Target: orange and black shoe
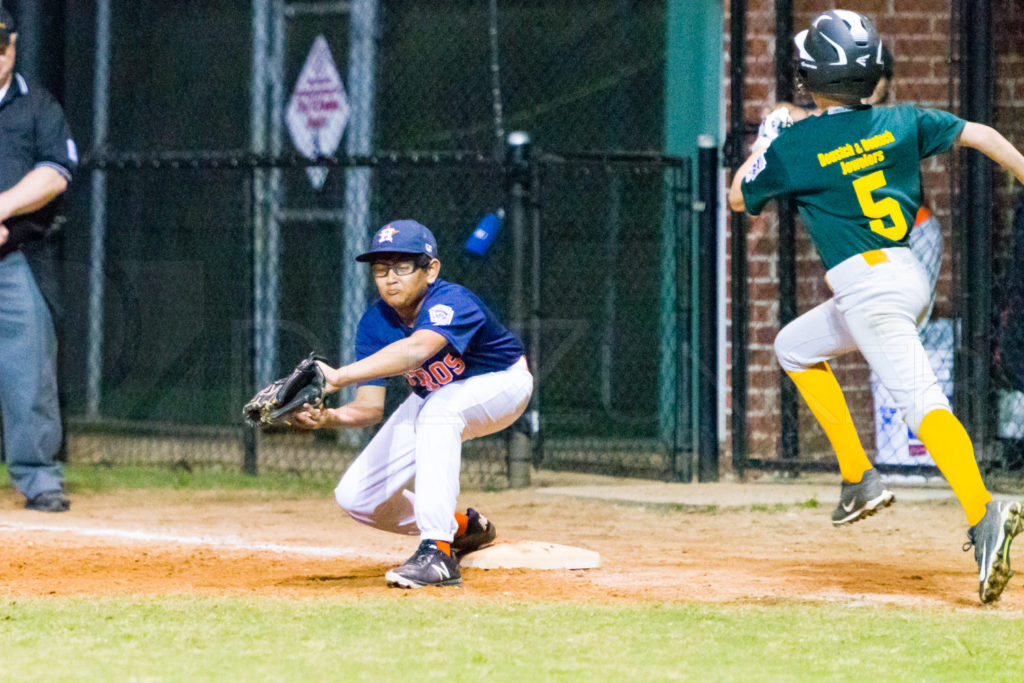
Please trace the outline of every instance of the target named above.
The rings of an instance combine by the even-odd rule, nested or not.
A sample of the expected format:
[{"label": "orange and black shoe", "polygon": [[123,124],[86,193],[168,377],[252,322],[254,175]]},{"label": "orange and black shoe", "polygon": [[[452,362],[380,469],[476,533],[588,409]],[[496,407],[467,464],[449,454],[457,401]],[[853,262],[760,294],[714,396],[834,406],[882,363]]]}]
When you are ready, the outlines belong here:
[{"label": "orange and black shoe", "polygon": [[465,555],[493,543],[496,537],[496,528],[488,519],[472,508],[468,508],[466,515],[468,519],[465,531],[455,536],[451,543],[452,554],[460,558]]}]

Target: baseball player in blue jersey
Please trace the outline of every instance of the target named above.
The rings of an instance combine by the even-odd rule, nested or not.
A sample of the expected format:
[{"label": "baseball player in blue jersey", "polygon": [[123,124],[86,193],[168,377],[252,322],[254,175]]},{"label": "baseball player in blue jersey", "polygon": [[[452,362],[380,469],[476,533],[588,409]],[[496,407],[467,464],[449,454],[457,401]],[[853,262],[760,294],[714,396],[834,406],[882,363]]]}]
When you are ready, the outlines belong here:
[{"label": "baseball player in blue jersey", "polygon": [[1024,182],[1024,158],[998,131],[942,111],[909,106],[875,107],[861,102],[871,95],[882,73],[882,45],[875,27],[866,17],[847,10],[830,10],[815,17],[810,28],[794,37],[800,59],[800,72],[821,113],[781,127],[737,170],[728,194],[732,209],[757,214],[775,197],[793,197],[826,269],[826,280],[834,296],[786,325],[775,339],[776,354],[835,448],[843,480],[839,503],[832,515],[833,524],[842,525],[866,517],[893,501],[860,443],[845,398],[827,362],[841,354],[858,349],[895,400],[907,424],[922,441],[961,502],[969,524],[967,549],[973,545],[979,572],[979,597],[986,603],[998,599],[1011,576],[1009,552],[1012,539],[1023,527],[1021,503],[994,501],[980,475],[970,438],[953,413],[928,361],[916,328],[930,304],[930,284],[921,264],[908,247],[909,232],[921,200],[920,160],[959,144],[980,150]]},{"label": "baseball player in blue jersey", "polygon": [[[309,429],[328,427],[361,427],[379,423],[385,408],[385,378],[404,374],[413,392],[393,413],[343,475],[335,491],[337,502],[356,520],[382,530],[421,537],[417,552],[403,565],[386,573],[388,584],[404,588],[462,585],[458,557],[494,541],[495,525],[471,508],[464,514],[456,513],[462,441],[495,433],[511,425],[524,412],[533,390],[533,379],[527,367],[522,344],[471,291],[462,286],[441,280],[436,240],[428,228],[413,220],[396,220],[375,232],[369,249],[356,259],[369,264],[380,298],[369,306],[358,324],[355,362],[336,369],[321,363],[329,393],[349,385],[357,385],[354,401],[334,409],[308,405],[293,420],[294,425]],[[414,479],[415,494],[405,487]]]}]

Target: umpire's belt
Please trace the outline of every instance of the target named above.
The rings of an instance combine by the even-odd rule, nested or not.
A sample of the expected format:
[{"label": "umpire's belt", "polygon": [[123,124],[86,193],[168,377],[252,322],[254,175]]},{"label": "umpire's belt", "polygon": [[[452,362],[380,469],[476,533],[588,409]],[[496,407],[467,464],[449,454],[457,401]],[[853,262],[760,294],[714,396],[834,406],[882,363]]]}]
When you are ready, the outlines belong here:
[{"label": "umpire's belt", "polygon": [[834,291],[842,291],[851,285],[871,275],[873,268],[880,264],[890,262],[901,265],[921,265],[908,247],[891,247],[867,252],[851,256],[827,271],[825,278],[828,285]]}]

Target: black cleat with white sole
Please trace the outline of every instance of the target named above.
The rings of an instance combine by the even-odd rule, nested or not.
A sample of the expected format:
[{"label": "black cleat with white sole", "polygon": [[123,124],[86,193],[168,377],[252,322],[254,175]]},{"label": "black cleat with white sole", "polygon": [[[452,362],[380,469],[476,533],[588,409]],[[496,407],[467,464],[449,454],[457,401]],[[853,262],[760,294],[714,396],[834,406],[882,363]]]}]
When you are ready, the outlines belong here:
[{"label": "black cleat with white sole", "polygon": [[1010,567],[1009,549],[1013,538],[1022,531],[1022,507],[1020,502],[1004,502],[990,501],[986,507],[986,513],[982,520],[968,529],[968,542],[963,546],[965,551],[974,547],[976,561],[979,568],[979,596],[982,603],[990,603],[999,599],[1013,573]]},{"label": "black cleat with white sole", "polygon": [[440,550],[434,541],[428,539],[421,542],[415,554],[401,566],[386,573],[385,578],[389,585],[404,588],[416,588],[428,586],[461,586],[461,574],[457,559]]},{"label": "black cleat with white sole", "polygon": [[872,468],[864,472],[860,482],[854,483],[843,481],[840,500],[832,515],[832,524],[837,527],[855,522],[875,514],[879,509],[890,506],[895,500],[894,494],[886,489],[882,483],[880,475],[876,469]]}]

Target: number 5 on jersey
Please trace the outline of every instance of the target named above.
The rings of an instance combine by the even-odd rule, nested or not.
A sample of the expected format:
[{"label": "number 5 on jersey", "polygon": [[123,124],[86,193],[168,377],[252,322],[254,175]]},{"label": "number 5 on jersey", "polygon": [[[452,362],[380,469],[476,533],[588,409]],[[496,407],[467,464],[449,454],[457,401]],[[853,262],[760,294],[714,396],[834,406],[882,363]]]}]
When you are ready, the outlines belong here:
[{"label": "number 5 on jersey", "polygon": [[[891,240],[896,241],[902,240],[908,232],[908,225],[897,200],[891,197],[885,197],[878,201],[874,200],[871,193],[885,186],[886,182],[883,172],[880,170],[857,179],[852,183],[864,215],[871,219],[870,226],[873,231]],[[887,226],[881,219],[889,217],[893,225]]]}]

